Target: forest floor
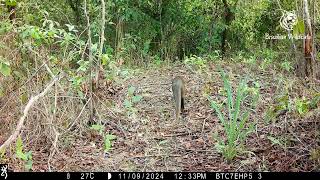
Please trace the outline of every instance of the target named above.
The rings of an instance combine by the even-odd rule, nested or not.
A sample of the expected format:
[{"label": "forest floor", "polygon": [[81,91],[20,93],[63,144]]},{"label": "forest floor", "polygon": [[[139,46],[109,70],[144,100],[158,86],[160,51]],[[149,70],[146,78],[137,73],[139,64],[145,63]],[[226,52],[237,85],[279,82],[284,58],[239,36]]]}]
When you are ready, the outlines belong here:
[{"label": "forest floor", "polygon": [[[22,134],[25,144],[25,149],[32,151],[33,171],[48,171],[48,169],[55,171],[320,171],[320,120],[320,107],[309,111],[303,116],[290,112],[286,112],[277,115],[276,119],[269,122],[265,121],[266,110],[277,103],[276,99],[288,92],[291,98],[300,97],[312,98],[313,92],[300,83],[299,79],[289,75],[282,75],[274,70],[263,71],[245,67],[239,64],[229,65],[222,65],[223,69],[228,72],[233,88],[237,87],[241,77],[249,76],[250,82],[260,82],[260,100],[255,110],[251,110],[250,121],[256,120],[257,124],[256,130],[246,138],[244,150],[231,162],[227,162],[214,146],[216,142],[213,137],[213,133],[223,134],[223,128],[218,118],[204,94],[208,94],[218,101],[222,99],[223,83],[217,68],[212,65],[207,71],[197,71],[182,65],[171,67],[152,68],[135,72],[134,75],[97,90],[95,102],[99,121],[104,125],[106,133],[116,135],[116,139],[112,143],[112,148],[108,153],[104,153],[102,136],[90,128],[84,128],[86,113],[77,118],[76,127],[59,135],[56,140],[52,134],[44,134],[49,130],[45,128],[45,124],[26,123],[26,127]],[[172,100],[171,80],[176,74],[184,77],[186,84],[185,118],[181,120],[174,120],[174,108]],[[141,95],[142,99],[134,105],[134,113],[128,114],[128,109],[124,108],[124,103],[130,86],[135,87],[135,94]],[[9,164],[12,169],[19,171],[23,170],[23,162],[14,156],[14,147],[1,161]],[[7,138],[15,127],[15,124],[0,127],[1,132],[0,144]],[[16,121],[19,116],[18,111],[12,114],[1,115],[5,123]],[[29,115],[28,121],[34,120]],[[59,131],[64,125],[60,125]],[[69,113],[65,111],[64,116]]]}]

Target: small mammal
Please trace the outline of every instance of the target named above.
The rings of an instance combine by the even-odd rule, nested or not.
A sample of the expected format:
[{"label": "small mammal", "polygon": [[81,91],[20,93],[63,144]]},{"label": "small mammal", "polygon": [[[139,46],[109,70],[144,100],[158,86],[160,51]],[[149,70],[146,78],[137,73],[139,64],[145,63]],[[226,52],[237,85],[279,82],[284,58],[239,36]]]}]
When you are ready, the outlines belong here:
[{"label": "small mammal", "polygon": [[185,92],[185,84],[183,78],[179,76],[176,76],[172,81],[172,87],[173,97],[175,105],[175,110],[176,120],[178,120],[180,115],[184,110]]}]

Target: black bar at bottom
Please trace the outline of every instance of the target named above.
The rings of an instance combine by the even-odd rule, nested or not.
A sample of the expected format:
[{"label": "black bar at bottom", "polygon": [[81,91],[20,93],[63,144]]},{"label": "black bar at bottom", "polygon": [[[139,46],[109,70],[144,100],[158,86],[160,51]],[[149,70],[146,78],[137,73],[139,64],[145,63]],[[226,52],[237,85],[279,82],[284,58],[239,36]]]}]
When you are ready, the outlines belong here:
[{"label": "black bar at bottom", "polygon": [[4,172],[6,173],[0,171],[0,180],[4,179],[8,180],[15,179],[26,179],[30,180],[39,179],[50,180],[48,179],[63,180],[116,180],[160,180],[164,179],[185,180],[238,180],[259,180],[270,179],[272,180],[280,178],[283,179],[301,179],[305,180],[320,179],[320,172],[255,172],[109,172],[111,173],[105,172]]}]

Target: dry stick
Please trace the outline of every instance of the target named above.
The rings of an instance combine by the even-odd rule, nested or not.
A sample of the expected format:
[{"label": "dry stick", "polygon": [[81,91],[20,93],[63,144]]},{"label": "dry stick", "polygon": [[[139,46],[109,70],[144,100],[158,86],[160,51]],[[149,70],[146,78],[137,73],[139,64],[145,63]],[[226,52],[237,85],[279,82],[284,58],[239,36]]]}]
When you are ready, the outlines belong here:
[{"label": "dry stick", "polygon": [[[57,144],[60,133],[57,131],[53,124],[53,120],[54,120],[56,116],[57,104],[57,99],[58,101],[57,94],[58,96],[57,86],[55,86],[55,90],[54,105],[53,114],[51,118],[50,119],[50,125],[52,128],[55,134],[55,138],[53,143],[52,143],[54,148],[52,152],[51,151],[47,162],[48,166],[49,172],[51,172],[51,167],[50,162],[52,158],[55,154],[57,152],[58,152]],[[49,67],[46,64],[47,70],[51,73],[52,73]]]},{"label": "dry stick", "polygon": [[204,118],[203,121],[201,134],[204,134],[204,130],[206,121],[208,118]]},{"label": "dry stick", "polygon": [[154,154],[152,155],[138,155],[128,158],[131,159],[136,158],[140,158],[155,157],[180,157],[183,155],[177,154],[170,154],[172,155],[168,154]]},{"label": "dry stick", "polygon": [[[173,137],[182,136],[189,135],[189,132],[183,132],[181,133],[170,134],[162,135],[162,137]],[[160,139],[160,138],[159,137],[159,139]]]},{"label": "dry stick", "polygon": [[0,147],[0,151],[1,151],[8,146],[16,139],[20,132],[24,123],[24,121],[27,116],[30,109],[37,100],[45,95],[56,82],[61,79],[62,76],[56,76],[53,81],[48,85],[47,86],[41,93],[33,97],[31,97],[23,112],[23,116],[21,116],[21,117],[14,132]]},{"label": "dry stick", "polygon": [[84,111],[86,106],[87,106],[88,102],[92,100],[90,98],[86,103],[81,110],[79,114],[75,119],[70,125],[68,125],[69,128],[64,132],[63,133],[63,134],[66,133],[71,130],[71,129],[77,121],[81,116]]}]

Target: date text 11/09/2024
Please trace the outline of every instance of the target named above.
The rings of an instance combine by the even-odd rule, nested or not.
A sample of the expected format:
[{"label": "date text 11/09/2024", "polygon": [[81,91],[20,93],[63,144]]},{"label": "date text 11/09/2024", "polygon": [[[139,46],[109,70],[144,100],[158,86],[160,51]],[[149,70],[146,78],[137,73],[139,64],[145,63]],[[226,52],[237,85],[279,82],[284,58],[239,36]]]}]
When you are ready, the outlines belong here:
[{"label": "date text 11/09/2024", "polygon": [[[199,172],[187,172],[181,173],[183,172],[178,172],[172,173],[174,172],[168,173],[152,173],[143,172],[145,173],[139,172],[134,172],[130,173],[120,173],[118,174],[118,178],[122,180],[126,180],[133,179],[131,180],[148,179],[152,180],[155,179],[155,180],[162,179],[166,179],[171,178],[169,179],[184,180],[199,180],[212,179],[231,180],[235,179],[240,180],[247,180],[254,179],[254,177],[253,173],[237,172],[229,173],[217,172],[213,173]],[[255,179],[262,179],[261,173],[257,173]]]},{"label": "date text 11/09/2024", "polygon": [[171,173],[166,172],[164,173],[158,172],[160,173],[153,172],[136,172],[131,173],[120,173],[118,174],[118,178],[122,180],[130,180],[128,179],[136,180],[140,180],[138,179],[145,180],[143,179],[150,180],[156,180],[169,179],[167,178],[181,180],[187,179],[202,180],[208,179],[207,178],[207,174],[203,172],[202,173],[198,172],[190,173],[179,173],[181,172]]}]

